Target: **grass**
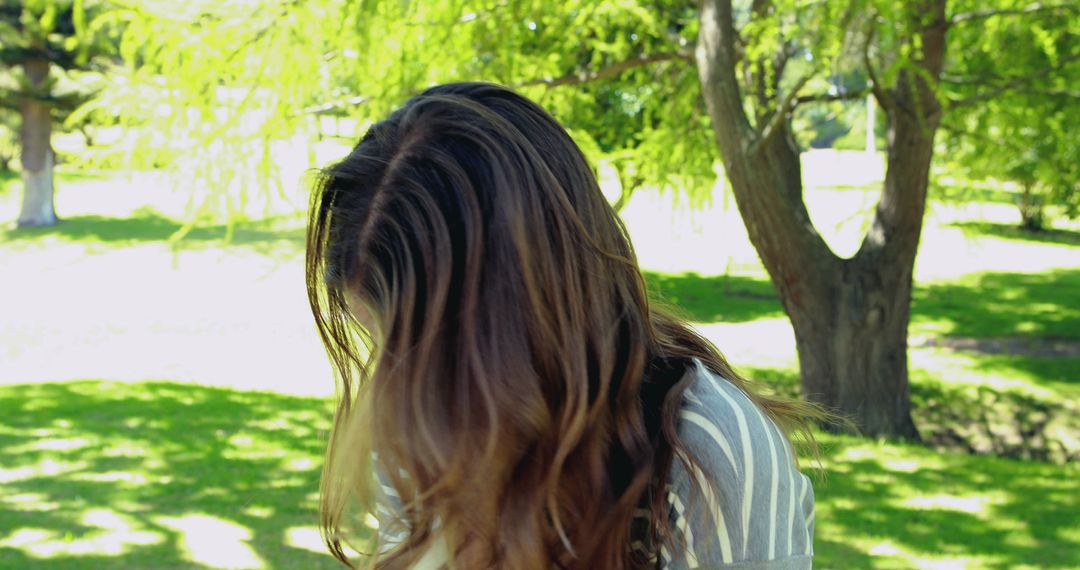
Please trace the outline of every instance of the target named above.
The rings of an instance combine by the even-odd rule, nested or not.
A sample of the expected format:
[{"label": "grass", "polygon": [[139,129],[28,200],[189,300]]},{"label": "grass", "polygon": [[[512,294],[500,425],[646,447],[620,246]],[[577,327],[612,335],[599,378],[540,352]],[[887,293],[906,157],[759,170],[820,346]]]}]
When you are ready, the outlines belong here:
[{"label": "grass", "polygon": [[[30,286],[16,281],[0,298],[0,568],[336,568],[315,535],[317,479],[331,410],[328,399],[235,389],[239,386],[304,391],[327,380],[314,370],[326,361],[320,350],[294,350],[313,335],[304,305],[299,256],[303,233],[295,218],[242,222],[228,244],[223,225],[194,230],[170,266],[165,244],[181,224],[148,201],[118,210],[102,201],[111,190],[107,174],[61,173],[60,209],[66,220],[54,228],[0,232],[0,257],[13,274],[35,275]],[[1062,466],[1061,441],[1075,447],[1080,429],[1080,353],[1043,354],[1052,348],[1080,346],[1080,233],[1061,229],[1033,235],[1013,229],[1005,216],[1014,214],[1008,193],[997,190],[974,194],[934,193],[940,217],[928,216],[924,245],[912,308],[911,391],[916,423],[936,449],[825,435],[824,472],[817,474],[817,568],[1080,568],[1080,475],[1077,461]],[[644,275],[653,293],[717,334],[716,342],[745,374],[789,393],[797,391],[798,377],[784,313],[752,250],[736,230],[737,213],[710,212],[705,237],[681,236],[685,248],[663,241],[679,221],[661,227],[665,215],[643,201],[631,229],[644,259],[678,261]],[[819,226],[853,227],[852,212],[866,207],[865,191],[838,191],[809,197]],[[37,290],[46,294],[56,311],[40,315],[23,307]],[[15,181],[0,178],[0,206],[16,212]],[[734,254],[733,275],[716,275],[726,264],[713,250]],[[945,247],[948,231],[979,246]],[[89,376],[138,382],[77,380]],[[62,363],[77,358],[76,376]],[[214,363],[212,354],[240,361]],[[210,383],[230,382],[230,388],[206,387]],[[950,339],[970,348],[948,348]]]},{"label": "grass", "polygon": [[991,223],[985,222],[962,222],[954,225],[969,235],[975,237],[989,236],[1018,241],[1074,246],[1080,246],[1080,231],[1052,228],[1039,231],[1032,231],[1026,230],[1014,224]]},{"label": "grass", "polygon": [[[912,334],[975,337],[1014,336],[1037,338],[1080,339],[1080,268],[1054,270],[1038,274],[988,272],[969,275],[960,280],[917,285],[913,291],[912,312]],[[692,273],[673,275],[646,271],[646,283],[659,298],[676,307],[688,318],[699,323],[730,322],[735,323],[785,316],[772,282],[766,279],[743,276],[703,276]]]},{"label": "grass", "polygon": [[[913,420],[928,445],[939,450],[1033,460],[1061,464],[1080,460],[1080,447],[1076,442],[1080,429],[1080,386],[1076,385],[1080,359],[1056,359],[1004,356],[982,358],[934,352],[919,355],[910,370],[910,388]],[[763,368],[750,365],[738,367],[741,374],[789,396],[797,395],[799,391],[798,371],[790,368]]]},{"label": "grass", "polygon": [[[99,215],[79,215],[64,218],[54,226],[34,228],[10,229],[0,235],[15,247],[26,244],[32,245],[42,240],[51,238],[71,242],[100,245],[116,248],[151,242],[166,242],[184,226],[180,222],[149,209],[143,209],[126,218],[116,218]],[[291,219],[272,218],[260,220],[238,222],[233,229],[233,235],[228,240],[228,245],[246,247],[264,253],[274,253],[284,249],[294,253],[303,249],[304,226]],[[183,237],[183,247],[189,248],[218,246],[226,242],[228,228],[222,223],[195,227]]]},{"label": "grass", "polygon": [[738,275],[718,276],[703,276],[693,273],[675,275],[646,271],[644,275],[648,287],[654,297],[694,322],[708,323],[717,322],[746,322],[766,318],[784,317],[784,313],[772,284],[767,280]]},{"label": "grass", "polygon": [[338,568],[337,563],[323,553],[315,532],[316,489],[330,410],[326,400],[158,382],[125,383],[83,382],[0,387],[0,477],[5,491],[0,495],[0,567],[30,569],[261,567],[280,568]]},{"label": "grass", "polygon": [[818,504],[815,567],[828,568],[1074,568],[1080,565],[1080,528],[1075,522],[1080,503],[1080,472],[1074,463],[1066,467],[989,457],[936,453],[917,447],[868,442],[850,438],[826,437],[825,480],[818,476],[815,486]]},{"label": "grass", "polygon": [[929,197],[940,202],[955,202],[960,203],[977,202],[1007,204],[1012,205],[1017,203],[1019,196],[1019,192],[982,185],[957,185],[931,184],[929,191]]},{"label": "grass", "polygon": [[[129,383],[83,381],[58,384],[20,385],[0,388],[0,475],[5,491],[0,498],[0,567],[25,569],[158,568],[336,568],[336,562],[323,552],[315,534],[315,492],[330,410],[329,400],[159,382]],[[1080,565],[1080,537],[1073,518],[1080,502],[1077,468],[935,452],[922,448],[824,435],[825,471],[816,475],[818,518],[816,565],[821,568],[905,568],[965,560],[991,568],[1065,568]]]},{"label": "grass", "polygon": [[1012,336],[1063,338],[1080,339],[1080,268],[1054,270],[1038,274],[988,272],[970,275],[958,281],[917,286],[913,293],[912,318],[913,332],[921,334],[938,334],[969,337]]}]

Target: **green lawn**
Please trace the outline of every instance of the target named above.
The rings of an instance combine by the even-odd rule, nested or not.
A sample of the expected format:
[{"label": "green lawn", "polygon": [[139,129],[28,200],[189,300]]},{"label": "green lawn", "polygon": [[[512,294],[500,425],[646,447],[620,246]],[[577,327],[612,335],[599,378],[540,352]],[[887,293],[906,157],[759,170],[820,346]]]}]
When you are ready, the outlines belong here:
[{"label": "green lawn", "polygon": [[0,484],[0,568],[98,569],[103,568],[335,568],[340,566],[322,551],[315,526],[319,469],[331,408],[328,400],[160,382],[121,383],[85,381],[0,387]]},{"label": "green lawn", "polygon": [[[182,225],[137,182],[126,182],[124,200],[111,202],[110,175],[63,174],[58,202],[64,222],[55,228],[0,232],[0,263],[15,276],[0,295],[0,510],[0,568],[334,568],[315,531],[318,474],[331,408],[331,384],[302,295],[303,222],[299,213],[238,224],[228,244],[224,225],[197,229],[175,250],[167,241]],[[930,204],[912,307],[911,388],[915,419],[932,448],[825,435],[825,470],[814,474],[818,500],[817,568],[1080,568],[1080,474],[1076,462],[1055,465],[1080,448],[1080,232],[1066,225],[1039,235],[1019,232],[1010,225],[1009,196],[999,191],[939,192]],[[745,374],[791,394],[799,388],[793,338],[775,293],[731,210],[709,210],[706,222],[692,228],[642,194],[625,212],[652,291],[701,327]],[[810,211],[837,251],[852,251],[858,236],[856,214],[872,203],[866,189],[811,190]],[[13,219],[18,203],[11,181],[0,180],[0,215]]]},{"label": "green lawn", "polygon": [[[0,567],[25,569],[158,568],[334,568],[335,564],[321,549],[315,530],[316,486],[330,410],[329,400],[159,382],[126,383],[85,381],[59,384],[17,385],[0,388],[0,521]],[[921,447],[879,443],[847,437],[824,436],[824,471],[813,473],[818,501],[817,566],[823,568],[908,568],[963,561],[991,568],[1065,568],[1080,565],[1080,533],[1075,516],[1080,504],[1076,463],[1068,467],[958,454],[939,454]]]},{"label": "green lawn", "polygon": [[[1073,269],[1059,269],[1037,274],[988,272],[971,274],[959,280],[916,285],[913,295],[911,333],[972,337],[1012,336],[1080,339],[1080,267]],[[670,274],[646,271],[649,288],[661,299],[676,307],[687,318],[700,323],[728,322],[735,323],[785,316],[772,283],[766,279],[740,275],[704,276],[692,273]]]},{"label": "green lawn", "polygon": [[[127,218],[117,218],[94,214],[65,217],[61,224],[52,227],[30,228],[7,232],[5,236],[10,248],[33,247],[41,241],[50,239],[112,249],[140,244],[166,242],[186,226],[180,222],[149,209],[144,209]],[[229,228],[222,224],[201,225],[187,232],[183,237],[182,247],[189,248],[220,247],[227,237],[230,247],[252,249],[261,253],[271,255],[283,250],[298,251],[303,247],[304,229],[295,219],[270,218],[253,221],[239,221],[232,229],[232,235],[228,236]]]},{"label": "green lawn", "polygon": [[815,566],[825,568],[955,568],[975,567],[1009,569],[1033,568],[1075,568],[1080,566],[1080,526],[1076,520],[1080,507],[1080,471],[1075,464],[1059,466],[972,455],[932,453],[924,448],[868,442],[844,437],[825,438],[828,450],[824,473],[815,482],[818,503]]}]

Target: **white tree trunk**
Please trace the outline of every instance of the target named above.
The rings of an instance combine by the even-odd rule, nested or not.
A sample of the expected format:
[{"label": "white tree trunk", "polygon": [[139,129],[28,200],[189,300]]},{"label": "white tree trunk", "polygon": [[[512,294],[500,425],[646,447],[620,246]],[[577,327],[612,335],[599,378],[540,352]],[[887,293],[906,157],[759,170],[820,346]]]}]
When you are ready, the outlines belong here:
[{"label": "white tree trunk", "polygon": [[54,188],[53,177],[54,155],[52,150],[48,149],[45,156],[44,167],[40,170],[35,171],[24,168],[22,172],[24,191],[22,206],[17,223],[18,227],[29,227],[46,226],[54,224],[58,221],[54,206]]},{"label": "white tree trunk", "polygon": [[54,190],[53,171],[55,156],[51,146],[52,117],[50,108],[40,96],[49,74],[50,63],[43,59],[31,59],[22,64],[32,90],[29,94],[24,95],[19,105],[21,119],[20,136],[22,175],[24,186],[24,197],[21,211],[17,223],[18,227],[30,227],[51,225],[57,222],[54,206]]}]

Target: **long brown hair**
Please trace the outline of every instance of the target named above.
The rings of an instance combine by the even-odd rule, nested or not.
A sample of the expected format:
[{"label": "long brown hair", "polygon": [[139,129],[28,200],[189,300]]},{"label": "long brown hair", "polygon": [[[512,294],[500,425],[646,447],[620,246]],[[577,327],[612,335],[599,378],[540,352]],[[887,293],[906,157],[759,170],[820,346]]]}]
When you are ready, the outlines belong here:
[{"label": "long brown hair", "polygon": [[[662,543],[676,549],[663,490],[673,457],[696,469],[696,460],[681,444],[676,431],[678,407],[690,376],[679,373],[695,359],[727,379],[747,387],[714,347],[684,323],[651,305],[626,230],[601,193],[592,170],[566,131],[543,109],[510,89],[483,83],[457,83],[430,88],[369,129],[349,156],[325,171],[313,194],[307,241],[306,285],[315,319],[342,386],[322,480],[321,527],[332,553],[348,565],[344,545],[348,523],[373,510],[373,454],[402,498],[400,521],[409,532],[403,543],[367,566],[404,569],[439,535],[446,540],[452,560],[468,559],[470,567],[541,568],[645,568],[650,559],[630,547],[635,508],[647,508],[653,516],[645,540],[655,554]],[[754,400],[787,430],[799,429],[814,410],[798,402],[751,393]]]}]

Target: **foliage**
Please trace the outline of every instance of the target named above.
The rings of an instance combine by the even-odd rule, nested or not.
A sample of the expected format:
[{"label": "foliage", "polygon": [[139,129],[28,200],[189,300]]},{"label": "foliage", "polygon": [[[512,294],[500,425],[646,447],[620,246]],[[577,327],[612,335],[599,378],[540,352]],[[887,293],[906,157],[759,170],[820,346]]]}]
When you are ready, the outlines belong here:
[{"label": "foliage", "polygon": [[[86,102],[100,87],[92,76],[98,73],[109,56],[115,53],[116,29],[92,25],[89,21],[112,8],[106,0],[4,0],[0,5],[0,108],[17,111],[20,99],[31,98],[46,102],[53,111],[55,118],[63,119],[76,108]],[[51,72],[44,84],[34,87],[19,67],[32,60],[45,60],[50,64]]]},{"label": "foliage", "polygon": [[[572,0],[553,10],[547,2],[421,2],[320,0],[305,2],[264,0],[255,7],[249,2],[190,2],[178,10],[173,3],[147,2],[125,14],[126,32],[119,48],[127,64],[108,94],[83,110],[118,117],[131,136],[123,145],[145,164],[167,164],[190,184],[193,220],[244,218],[250,199],[279,183],[274,156],[292,136],[305,143],[321,116],[346,117],[359,130],[433,83],[457,80],[487,80],[518,86],[554,112],[565,124],[598,167],[602,161],[618,167],[627,180],[686,190],[704,199],[715,180],[715,154],[689,54],[697,23],[692,3],[667,0],[603,3]],[[634,61],[641,55],[657,57],[656,61]]]},{"label": "foliage", "polygon": [[112,72],[113,87],[75,115],[79,119],[94,115],[115,117],[123,136],[115,145],[127,156],[129,166],[168,168],[189,198],[189,219],[174,237],[188,233],[195,225],[226,219],[230,236],[235,223],[251,215],[251,199],[284,192],[277,161],[285,156],[310,163],[310,148],[296,148],[311,141],[306,135],[297,142],[294,135],[314,133],[317,115],[334,109],[333,99],[342,94],[340,79],[362,67],[368,50],[358,51],[355,14],[349,15],[353,3],[342,1],[197,1],[180,3],[152,0],[104,14],[97,25],[123,25],[124,33],[118,47],[125,66]]},{"label": "foliage", "polygon": [[[1018,201],[1025,225],[1037,229],[1042,227],[1045,206],[1057,206],[1067,218],[1080,215],[1080,140],[1075,136],[1080,127],[1080,17],[1080,7],[1064,5],[1058,9],[1049,9],[1024,15],[1004,14],[957,23],[950,32],[954,47],[949,73],[943,80],[943,96],[950,104],[943,128],[942,158],[953,172],[975,179],[991,178],[1014,183],[1022,189]],[[1027,2],[999,2],[1003,7],[1017,10],[1034,9]]]},{"label": "foliage", "polygon": [[[273,153],[294,136],[309,137],[322,116],[347,117],[354,134],[430,84],[458,80],[488,80],[516,86],[545,105],[565,124],[597,166],[605,162],[618,168],[624,186],[652,186],[684,193],[697,203],[710,199],[718,154],[702,98],[693,53],[698,28],[696,3],[689,0],[627,0],[618,2],[457,0],[446,2],[400,2],[396,0],[276,0],[176,3],[151,0],[104,17],[127,28],[119,47],[127,66],[113,77],[117,87],[82,112],[118,118],[129,136],[123,143],[129,159],[142,166],[168,165],[188,182],[194,220],[243,218],[258,191],[283,191]],[[887,86],[912,65],[911,48],[899,41],[911,18],[901,4],[874,0],[840,3],[781,0],[770,2],[734,2],[743,58],[738,76],[747,109],[758,127],[805,76],[808,80],[794,103],[797,131],[815,130],[804,146],[834,144],[862,148],[866,97],[873,82],[865,63],[874,64],[878,81]],[[949,30],[960,49],[949,49],[951,75],[986,79],[993,68],[965,70],[968,35],[983,22],[1027,22],[1027,14],[978,18]],[[978,12],[986,3],[955,1],[954,13]],[[986,51],[998,49],[1007,38],[997,35],[980,40]],[[1007,113],[1017,105],[972,106]],[[878,113],[882,139],[888,122],[885,112]],[[1022,4],[1011,0],[998,0],[992,9]],[[984,171],[974,161],[971,174]]]},{"label": "foliage", "polygon": [[18,156],[18,146],[17,142],[18,132],[18,126],[14,114],[0,111],[0,172],[10,171],[12,162]]}]

